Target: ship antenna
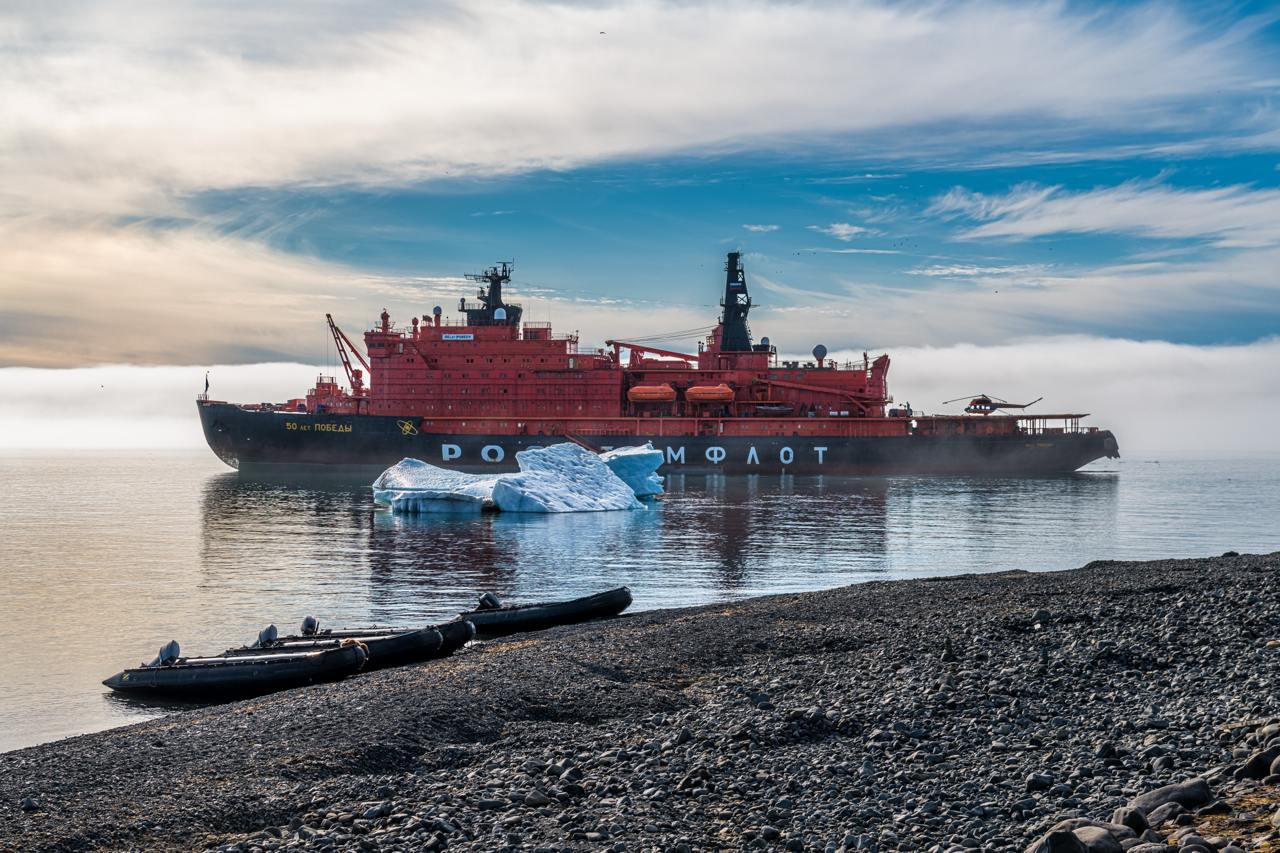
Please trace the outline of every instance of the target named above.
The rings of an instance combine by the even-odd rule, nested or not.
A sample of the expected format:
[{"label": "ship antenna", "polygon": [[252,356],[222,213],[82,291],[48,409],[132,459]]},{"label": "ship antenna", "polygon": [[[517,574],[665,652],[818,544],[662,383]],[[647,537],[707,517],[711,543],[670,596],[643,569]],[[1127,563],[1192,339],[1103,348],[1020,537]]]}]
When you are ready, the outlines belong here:
[{"label": "ship antenna", "polygon": [[493,324],[518,325],[521,311],[520,306],[503,302],[502,285],[510,283],[515,261],[502,261],[477,274],[466,274],[465,278],[488,286],[479,288],[478,296],[481,301],[478,306],[468,306],[464,299],[461,306],[467,315],[468,325],[489,325]]}]

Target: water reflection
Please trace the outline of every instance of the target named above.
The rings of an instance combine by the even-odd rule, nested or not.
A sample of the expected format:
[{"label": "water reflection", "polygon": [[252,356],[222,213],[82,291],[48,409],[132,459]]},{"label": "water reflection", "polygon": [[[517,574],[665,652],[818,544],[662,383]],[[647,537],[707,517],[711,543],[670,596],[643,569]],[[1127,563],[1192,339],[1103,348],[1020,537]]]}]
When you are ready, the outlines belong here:
[{"label": "water reflection", "polygon": [[250,641],[268,621],[292,630],[308,612],[331,624],[416,624],[450,617],[487,589],[516,602],[575,595],[625,583],[633,588],[636,609],[697,604],[753,595],[819,589],[866,580],[995,570],[1069,568],[1096,559],[1137,559],[1279,549],[1280,459],[1163,460],[1162,464],[1109,463],[1109,470],[1048,479],[881,479],[672,476],[667,497],[647,512],[533,516],[397,517],[375,509],[367,486],[313,479],[291,483],[250,481],[228,472],[208,453],[0,456],[0,537],[5,541],[11,582],[0,602],[0,635],[27,653],[0,661],[5,680],[25,688],[0,700],[0,750],[126,722],[150,712],[106,698],[100,680],[124,666],[152,657],[160,644],[175,637],[187,651],[209,653]]},{"label": "water reflection", "polygon": [[679,606],[757,594],[815,589],[880,577],[954,573],[1037,565],[1028,559],[1056,546],[1075,552],[1074,543],[1114,540],[1119,479],[1109,474],[1008,480],[679,475],[669,478],[667,495],[644,512],[537,515],[509,514],[395,515],[373,505],[368,489],[335,484],[246,481],[231,474],[207,479],[203,490],[201,555],[205,589],[215,597],[252,592],[244,601],[259,604],[288,595],[296,618],[311,612],[330,622],[414,623],[452,616],[486,590],[517,601],[573,596],[624,583],[632,587],[639,607]]},{"label": "water reflection", "polygon": [[514,600],[576,595],[621,583],[633,586],[639,606],[676,606],[755,594],[820,588],[879,577],[982,571],[997,563],[1005,567],[1034,566],[1056,547],[1075,553],[1083,542],[1100,543],[1115,540],[1120,481],[1112,474],[1079,474],[1066,477],[1004,480],[683,475],[670,477],[667,496],[642,513],[396,515],[374,506],[367,488],[244,481],[233,475],[208,478],[203,491],[201,552],[204,582],[209,591],[254,590],[256,598],[288,592],[297,606],[332,620],[409,622],[452,615],[485,589]]}]

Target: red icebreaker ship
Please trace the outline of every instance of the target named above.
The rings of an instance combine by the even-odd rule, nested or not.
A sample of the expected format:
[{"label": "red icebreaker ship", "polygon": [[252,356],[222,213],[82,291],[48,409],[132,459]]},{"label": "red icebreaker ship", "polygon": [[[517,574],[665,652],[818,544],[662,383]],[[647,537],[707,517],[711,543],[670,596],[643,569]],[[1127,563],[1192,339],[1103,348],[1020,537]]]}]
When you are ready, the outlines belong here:
[{"label": "red icebreaker ship", "polygon": [[667,471],[678,472],[769,473],[864,475],[925,474],[1011,475],[1070,472],[1097,458],[1119,456],[1112,432],[1079,425],[1084,414],[1003,414],[1021,406],[978,396],[961,415],[928,415],[894,404],[887,385],[888,355],[837,365],[819,345],[812,362],[780,361],[768,337],[754,343],[747,321],[752,305],[739,253],[728,254],[722,317],[694,354],[612,339],[605,349],[580,350],[577,335],[554,335],[550,323],[522,322],[522,308],[502,298],[512,270],[505,262],[471,278],[480,282],[477,302],[460,301],[460,323],[445,323],[441,308],[398,326],[384,310],[377,326],[363,334],[367,358],[329,318],[329,324],[347,375],[348,388],[323,375],[305,396],[280,404],[236,404],[199,397],[198,407],[208,445],[228,464],[245,472],[267,473],[309,470],[377,472],[407,456],[466,471],[514,470],[516,451],[567,440],[598,450],[651,442],[665,453]]}]

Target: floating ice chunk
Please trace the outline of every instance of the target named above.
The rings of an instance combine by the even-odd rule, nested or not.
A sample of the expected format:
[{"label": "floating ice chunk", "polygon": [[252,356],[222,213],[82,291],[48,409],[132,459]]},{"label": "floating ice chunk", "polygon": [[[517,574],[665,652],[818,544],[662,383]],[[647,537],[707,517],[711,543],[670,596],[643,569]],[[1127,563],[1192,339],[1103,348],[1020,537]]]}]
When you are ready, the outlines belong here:
[{"label": "floating ice chunk", "polygon": [[406,458],[382,473],[373,484],[373,495],[376,503],[387,505],[398,512],[479,512],[491,497],[494,484],[500,475],[478,475],[441,468],[416,459]]},{"label": "floating ice chunk", "polygon": [[525,450],[515,454],[521,472],[500,476],[492,491],[493,503],[501,510],[511,512],[572,512],[643,509],[631,488],[611,470],[599,455],[573,444],[563,443],[548,447]]},{"label": "floating ice chunk", "polygon": [[[383,472],[373,484],[374,500],[399,512],[479,511],[488,503],[498,509],[509,512],[569,512],[644,509],[631,485],[617,475],[601,456],[573,444],[563,443],[544,448],[532,448],[515,454],[520,472],[489,475],[471,474],[444,469],[415,459],[405,459]],[[629,475],[639,476],[647,489],[654,485],[643,478],[652,477],[653,466],[639,461],[644,448],[633,448],[637,453],[622,456]],[[649,452],[661,461],[661,454],[649,447]]]},{"label": "floating ice chunk", "polygon": [[643,445],[617,448],[600,454],[601,460],[621,479],[629,486],[637,497],[649,497],[663,493],[663,477],[655,473],[665,460],[663,452],[654,448],[651,442],[647,442]]}]

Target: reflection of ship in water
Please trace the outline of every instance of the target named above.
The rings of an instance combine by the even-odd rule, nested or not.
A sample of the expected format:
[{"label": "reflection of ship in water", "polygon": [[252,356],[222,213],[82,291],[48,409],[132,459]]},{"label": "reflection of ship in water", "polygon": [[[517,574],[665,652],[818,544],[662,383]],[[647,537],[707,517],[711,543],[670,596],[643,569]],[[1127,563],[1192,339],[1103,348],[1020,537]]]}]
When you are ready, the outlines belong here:
[{"label": "reflection of ship in water", "polygon": [[298,560],[338,560],[362,554],[366,546],[363,520],[370,502],[369,490],[322,480],[283,482],[251,479],[231,474],[210,477],[204,484],[202,498],[202,559],[208,564],[255,566],[269,569],[283,557]]},{"label": "reflection of ship in water", "polygon": [[566,598],[624,584],[634,588],[637,609],[701,603],[744,595],[819,589],[876,578],[989,570],[994,565],[1018,567],[1019,556],[1079,541],[1109,542],[1115,540],[1118,482],[1112,475],[1083,474],[1033,479],[778,477],[762,476],[670,475],[666,498],[647,511],[528,515],[395,515],[374,507],[368,489],[309,483],[254,482],[229,474],[208,479],[203,491],[201,554],[205,592],[232,600],[244,615],[310,612],[332,622],[416,623],[454,615],[484,589],[513,600]]},{"label": "reflection of ship in water", "polygon": [[662,510],[552,514],[406,515],[377,511],[371,515],[370,556],[370,595],[373,606],[396,607],[405,596],[421,595],[423,590],[446,594],[450,601],[470,604],[479,591],[493,591],[501,597],[524,600],[577,597],[609,587],[635,583],[634,565],[626,558],[637,542],[661,537]]},{"label": "reflection of ship in water", "polygon": [[[875,563],[884,552],[886,537],[886,511],[889,480],[849,478],[691,475],[672,477],[672,494],[690,498],[682,524],[687,534],[685,545],[710,565],[716,587],[725,591],[772,590],[789,574],[796,578],[795,587],[823,586],[821,576],[831,568],[840,571],[849,560]],[[869,571],[883,571],[877,565]]]}]

